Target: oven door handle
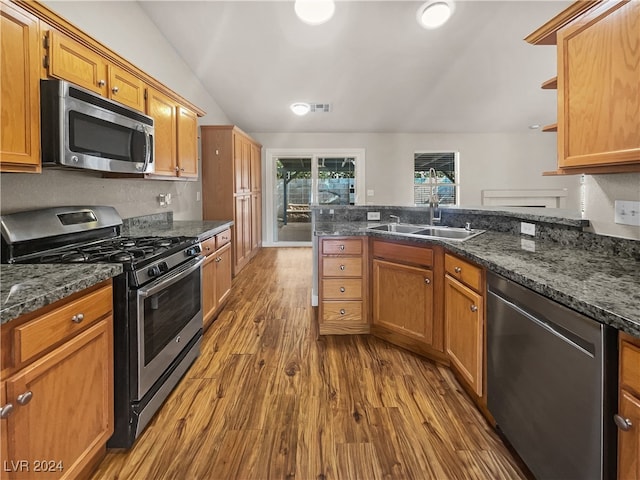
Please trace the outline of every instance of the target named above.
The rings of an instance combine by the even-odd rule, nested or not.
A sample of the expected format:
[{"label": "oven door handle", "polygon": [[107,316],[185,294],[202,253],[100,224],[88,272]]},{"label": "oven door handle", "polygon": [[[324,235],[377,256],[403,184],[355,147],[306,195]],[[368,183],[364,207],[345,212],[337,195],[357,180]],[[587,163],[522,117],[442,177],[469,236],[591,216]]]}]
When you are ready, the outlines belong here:
[{"label": "oven door handle", "polygon": [[182,266],[169,276],[161,279],[145,287],[138,290],[138,297],[146,298],[172,285],[181,280],[201,267],[204,262],[205,257],[201,256],[197,256],[195,261],[192,261]]}]

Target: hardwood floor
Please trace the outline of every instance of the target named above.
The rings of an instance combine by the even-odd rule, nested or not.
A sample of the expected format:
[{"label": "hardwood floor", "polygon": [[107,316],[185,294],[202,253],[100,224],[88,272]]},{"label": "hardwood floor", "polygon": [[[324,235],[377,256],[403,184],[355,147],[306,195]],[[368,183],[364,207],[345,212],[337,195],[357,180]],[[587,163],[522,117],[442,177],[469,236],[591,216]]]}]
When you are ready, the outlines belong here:
[{"label": "hardwood floor", "polygon": [[449,370],[370,336],[318,337],[314,311],[310,304],[311,274],[311,248],[265,248],[234,280],[232,295],[225,309],[206,334],[202,353],[132,449],[126,453],[109,453],[92,478],[97,479],[240,479],[244,480],[273,479],[321,480],[338,479],[512,479],[525,478],[508,451],[474,407]]}]

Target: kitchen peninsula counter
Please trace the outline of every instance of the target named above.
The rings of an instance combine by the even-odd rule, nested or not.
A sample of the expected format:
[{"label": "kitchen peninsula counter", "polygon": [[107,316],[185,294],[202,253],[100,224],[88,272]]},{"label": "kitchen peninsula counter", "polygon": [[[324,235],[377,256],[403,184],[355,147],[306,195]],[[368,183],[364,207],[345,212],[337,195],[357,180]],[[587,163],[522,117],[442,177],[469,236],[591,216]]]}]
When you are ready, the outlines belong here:
[{"label": "kitchen peninsula counter", "polygon": [[33,311],[116,276],[123,272],[122,264],[114,264],[1,264],[0,269],[0,324],[4,324],[22,315]]},{"label": "kitchen peninsula counter", "polygon": [[366,235],[379,238],[412,241],[417,244],[443,244],[446,250],[466,258],[576,311],[640,338],[640,314],[638,310],[640,303],[640,261],[624,256],[618,256],[602,251],[593,251],[552,241],[499,232],[488,231],[478,236],[462,242],[413,238],[385,232],[366,230],[377,223],[357,222],[317,222],[314,226],[314,236],[339,236]]}]

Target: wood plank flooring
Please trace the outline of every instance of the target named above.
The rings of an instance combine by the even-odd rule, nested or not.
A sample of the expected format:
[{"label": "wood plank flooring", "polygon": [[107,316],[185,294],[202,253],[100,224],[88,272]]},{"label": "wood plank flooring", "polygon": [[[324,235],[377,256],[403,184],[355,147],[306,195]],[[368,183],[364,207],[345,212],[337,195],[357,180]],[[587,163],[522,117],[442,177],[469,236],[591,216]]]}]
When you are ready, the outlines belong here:
[{"label": "wood plank flooring", "polygon": [[474,407],[449,370],[370,336],[318,337],[314,313],[310,303],[312,250],[308,248],[265,248],[234,280],[232,295],[225,309],[205,335],[202,353],[132,449],[125,453],[108,453],[92,479],[154,479],[251,480],[274,479],[302,480],[449,479],[525,479],[509,452]]}]

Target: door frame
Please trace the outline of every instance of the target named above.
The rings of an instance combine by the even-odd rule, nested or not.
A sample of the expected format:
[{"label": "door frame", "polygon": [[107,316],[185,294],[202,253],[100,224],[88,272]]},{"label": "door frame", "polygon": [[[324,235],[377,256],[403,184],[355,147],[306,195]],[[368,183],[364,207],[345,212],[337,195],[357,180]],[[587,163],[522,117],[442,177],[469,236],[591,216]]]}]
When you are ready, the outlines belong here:
[{"label": "door frame", "polygon": [[[263,224],[264,230],[263,247],[311,246],[311,240],[307,242],[274,242],[274,215],[276,214],[274,189],[276,173],[276,159],[280,157],[333,157],[340,156],[356,158],[355,205],[365,204],[366,193],[365,178],[365,148],[265,148],[265,191],[264,220]],[[317,177],[317,167],[312,161],[312,169]],[[313,189],[317,188],[317,179],[313,178]]]}]

